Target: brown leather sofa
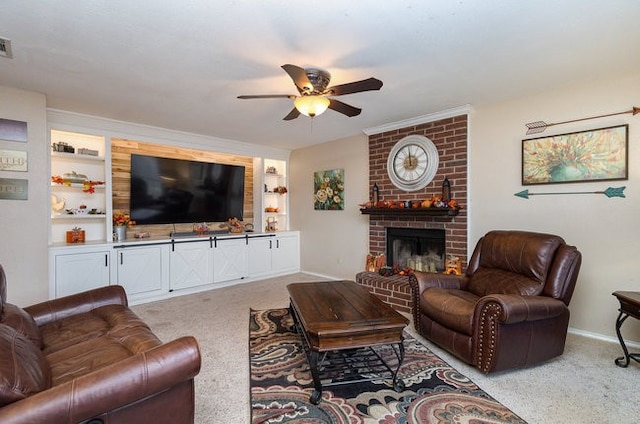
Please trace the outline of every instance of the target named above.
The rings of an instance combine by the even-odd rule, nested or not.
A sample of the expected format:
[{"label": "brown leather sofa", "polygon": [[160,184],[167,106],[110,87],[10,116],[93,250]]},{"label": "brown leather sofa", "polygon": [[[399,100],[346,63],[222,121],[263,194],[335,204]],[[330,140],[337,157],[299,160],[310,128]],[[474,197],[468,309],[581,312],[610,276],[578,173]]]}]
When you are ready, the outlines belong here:
[{"label": "brown leather sofa", "polygon": [[485,373],[527,366],[545,361],[563,354],[570,314],[568,306],[574,290],[581,263],[581,254],[575,247],[567,245],[562,238],[554,235],[521,231],[491,231],[480,239],[471,257],[465,275],[435,274],[416,272],[410,278],[413,295],[413,313],[416,329],[422,335],[466,362],[475,366]]},{"label": "brown leather sofa", "polygon": [[151,331],[127,306],[127,297],[121,286],[110,286],[37,304],[23,309],[6,302],[7,286],[4,270],[0,265],[0,424],[21,423],[143,423],[148,422],[168,424],[194,423],[194,377],[199,373],[201,360],[198,344],[193,337],[185,337],[163,344]]}]

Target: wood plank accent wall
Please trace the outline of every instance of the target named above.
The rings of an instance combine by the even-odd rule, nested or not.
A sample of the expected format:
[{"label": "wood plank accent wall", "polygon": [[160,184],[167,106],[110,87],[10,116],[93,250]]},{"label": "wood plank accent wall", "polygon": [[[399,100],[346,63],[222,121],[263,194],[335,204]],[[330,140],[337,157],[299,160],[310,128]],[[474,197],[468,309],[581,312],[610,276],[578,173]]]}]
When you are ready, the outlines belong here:
[{"label": "wood plank accent wall", "polygon": [[[386,252],[386,227],[431,228],[445,230],[446,244],[446,254],[459,257],[463,264],[467,264],[467,153],[468,119],[466,114],[369,136],[369,178],[370,186],[377,182],[381,199],[392,200],[423,200],[442,193],[442,182],[447,176],[451,184],[451,194],[464,208],[457,217],[426,217],[370,216],[369,243],[371,253],[380,254]],[[413,192],[406,192],[395,187],[388,176],[387,169],[387,157],[393,146],[404,137],[413,134],[427,136],[437,147],[439,155],[439,166],[433,181],[423,189]]]},{"label": "wood plank accent wall", "polygon": [[[136,154],[170,158],[220,163],[245,166],[244,222],[253,222],[253,178],[254,174],[252,157],[242,156],[149,143],[123,139],[111,139],[112,170],[112,193],[113,211],[129,212],[130,208],[130,162],[131,154]],[[149,232],[152,237],[168,236],[171,231],[192,231],[192,224],[178,224],[174,225],[169,224],[165,225],[139,225],[135,226],[135,232]],[[209,223],[214,230],[218,223]]]}]

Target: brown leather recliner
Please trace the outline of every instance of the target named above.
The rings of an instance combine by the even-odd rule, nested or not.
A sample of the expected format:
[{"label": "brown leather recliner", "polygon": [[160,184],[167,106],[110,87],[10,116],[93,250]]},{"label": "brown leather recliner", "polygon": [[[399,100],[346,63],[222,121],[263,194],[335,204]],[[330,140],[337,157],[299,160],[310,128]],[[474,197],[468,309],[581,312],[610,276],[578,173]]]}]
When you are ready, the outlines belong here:
[{"label": "brown leather recliner", "polygon": [[485,373],[527,366],[550,359],[563,354],[570,314],[568,306],[574,290],[581,263],[581,253],[573,246],[567,245],[560,236],[522,231],[491,231],[481,238],[474,250],[464,275],[435,274],[416,272],[410,278],[413,295],[413,313],[415,327],[420,334]]},{"label": "brown leather recliner", "polygon": [[37,304],[24,309],[6,302],[7,287],[5,273],[0,264],[0,424],[30,423],[138,423],[189,424],[194,422],[194,378],[200,370],[201,358],[197,341],[192,337],[183,337],[164,344],[152,333],[148,326],[128,308],[126,295],[122,286],[109,286]]}]

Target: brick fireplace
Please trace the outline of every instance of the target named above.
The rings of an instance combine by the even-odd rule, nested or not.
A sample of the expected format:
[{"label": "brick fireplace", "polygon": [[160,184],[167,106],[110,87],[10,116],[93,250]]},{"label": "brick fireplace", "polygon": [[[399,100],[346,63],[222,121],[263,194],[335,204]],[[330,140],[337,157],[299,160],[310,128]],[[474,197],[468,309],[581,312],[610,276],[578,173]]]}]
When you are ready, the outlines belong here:
[{"label": "brick fireplace", "polygon": [[[387,229],[392,228],[441,230],[444,235],[444,254],[459,257],[464,267],[467,262],[467,154],[468,116],[464,114],[423,124],[369,135],[369,178],[370,188],[375,182],[378,186],[380,199],[391,200],[423,200],[442,193],[442,184],[446,176],[450,180],[451,186],[451,195],[463,208],[457,216],[443,215],[433,216],[405,211],[398,213],[392,209],[379,213],[369,215],[369,251],[373,254],[387,253]],[[395,187],[389,178],[386,167],[389,153],[394,145],[404,137],[412,134],[423,135],[430,139],[438,149],[439,159],[439,166],[433,181],[423,189],[413,192],[406,192]],[[363,272],[357,275],[356,280],[397,310],[405,312],[411,312],[411,292],[406,276],[380,277],[375,274]]]},{"label": "brick fireplace", "polygon": [[[451,196],[465,208],[467,207],[467,148],[468,120],[466,114],[369,136],[369,177],[370,187],[375,183],[379,186],[380,199],[395,200],[423,200],[442,193],[442,182],[446,176],[451,184]],[[445,254],[459,257],[464,265],[467,261],[467,220],[466,209],[462,209],[457,216],[430,216],[403,214],[393,214],[393,209],[389,209],[389,214],[379,215],[370,215],[369,236],[369,249],[372,254],[386,253],[387,244],[386,235],[387,228],[443,229],[445,234]],[[388,155],[394,145],[404,137],[413,134],[427,136],[437,146],[439,157],[439,167],[433,181],[420,191],[406,192],[395,187],[388,176],[386,167]]]}]

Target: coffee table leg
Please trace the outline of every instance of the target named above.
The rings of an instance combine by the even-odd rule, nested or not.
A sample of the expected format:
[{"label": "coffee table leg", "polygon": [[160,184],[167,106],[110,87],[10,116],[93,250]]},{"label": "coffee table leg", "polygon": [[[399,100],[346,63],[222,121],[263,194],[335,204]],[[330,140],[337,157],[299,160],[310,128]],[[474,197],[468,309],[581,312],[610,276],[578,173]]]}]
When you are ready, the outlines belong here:
[{"label": "coffee table leg", "polygon": [[403,380],[398,380],[398,373],[402,365],[405,353],[404,348],[404,344],[405,343],[401,342],[398,344],[399,350],[397,354],[398,358],[398,365],[394,373],[393,378],[393,387],[396,392],[400,392],[405,389],[405,385]]},{"label": "coffee table leg", "polygon": [[319,404],[321,400],[322,396],[322,386],[318,370],[318,362],[319,352],[312,350],[310,352],[309,363],[314,385],[314,390],[310,397],[310,402],[315,405]]}]

